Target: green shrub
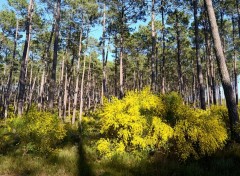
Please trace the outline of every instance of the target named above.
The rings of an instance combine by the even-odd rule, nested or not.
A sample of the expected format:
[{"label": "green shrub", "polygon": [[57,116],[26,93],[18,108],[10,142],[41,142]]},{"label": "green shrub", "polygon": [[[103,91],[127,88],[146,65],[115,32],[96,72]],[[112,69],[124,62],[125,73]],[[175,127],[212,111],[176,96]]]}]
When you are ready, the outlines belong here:
[{"label": "green shrub", "polygon": [[176,92],[171,92],[169,93],[161,96],[161,97],[164,104],[165,110],[164,119],[166,119],[168,123],[172,126],[174,126],[178,120],[180,120],[182,117],[183,109],[187,108],[184,106],[182,97]]},{"label": "green shrub", "polygon": [[[32,109],[26,114],[22,116],[24,117],[12,118],[7,120],[6,123],[5,131],[9,131],[8,132],[10,138],[14,138],[14,136],[18,136],[19,138],[19,144],[22,150],[23,148],[24,152],[27,152],[31,151],[34,152],[39,152],[44,153],[52,151],[61,140],[65,137],[66,133],[66,129],[64,128],[64,124],[59,120],[57,116],[48,112],[42,112],[35,110],[37,109]],[[4,143],[8,143],[7,139]]]}]

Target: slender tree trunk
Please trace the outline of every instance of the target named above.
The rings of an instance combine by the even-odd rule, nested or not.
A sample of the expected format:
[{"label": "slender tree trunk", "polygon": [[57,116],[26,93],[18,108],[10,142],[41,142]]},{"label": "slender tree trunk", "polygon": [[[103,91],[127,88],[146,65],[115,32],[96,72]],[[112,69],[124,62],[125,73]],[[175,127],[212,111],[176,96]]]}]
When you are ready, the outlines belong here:
[{"label": "slender tree trunk", "polygon": [[226,65],[226,61],[221,43],[221,39],[220,38],[217,24],[214,10],[212,5],[212,1],[210,0],[205,0],[206,6],[208,13],[214,43],[214,46],[216,54],[217,62],[219,69],[221,80],[223,87],[226,100],[226,102],[228,110],[230,124],[230,128],[232,137],[232,139],[235,139],[239,136],[235,133],[234,126],[239,122],[239,118],[237,108],[236,101],[230,79],[228,70]]},{"label": "slender tree trunk", "polygon": [[233,67],[234,65],[234,84],[235,90],[236,102],[238,105],[238,88],[237,73],[237,59],[236,52],[237,48],[236,50],[235,37],[235,27],[234,16],[232,16],[232,29],[233,27],[232,32],[233,44],[234,48],[233,46],[234,51],[233,52],[234,62]]},{"label": "slender tree trunk", "polygon": [[28,100],[28,105],[27,110],[28,112],[32,104],[32,98],[34,89],[35,89],[36,78],[35,76],[33,80],[32,87],[30,83],[31,88],[30,86],[29,96],[27,97],[29,97]]},{"label": "slender tree trunk", "polygon": [[120,99],[123,98],[124,94],[123,81],[123,58],[124,46],[124,42],[123,44],[124,40],[123,39],[124,31],[123,27],[125,22],[124,20],[125,16],[124,11],[124,6],[122,7],[121,20],[121,27],[120,42],[120,53],[119,64],[120,64],[119,68],[120,76],[119,74],[120,78],[120,96],[119,94]]},{"label": "slender tree trunk", "polygon": [[[192,69],[192,99],[194,109],[196,106],[196,85],[195,87],[196,83],[195,74],[195,70],[193,66]],[[192,65],[194,65],[194,59],[192,62]]]},{"label": "slender tree trunk", "polygon": [[69,93],[68,95],[68,118],[72,117],[71,116],[71,97]]},{"label": "slender tree trunk", "polygon": [[200,101],[200,105],[201,109],[206,109],[205,94],[205,88],[203,82],[203,77],[201,61],[199,54],[199,34],[198,27],[199,29],[198,22],[197,12],[198,8],[198,4],[197,1],[199,0],[193,0],[194,14],[195,33],[195,39],[196,53],[197,67],[198,83],[199,90],[200,96],[199,95]]},{"label": "slender tree trunk", "polygon": [[182,75],[181,60],[181,47],[180,36],[179,21],[178,12],[176,12],[176,20],[177,32],[176,30],[177,36],[177,60],[178,68],[177,66],[178,70],[178,78],[179,92],[182,96],[183,94],[183,80]]},{"label": "slender tree trunk", "polygon": [[59,98],[58,103],[58,111],[59,117],[61,120],[62,116],[62,100],[63,94],[64,90],[63,92],[64,87],[63,82],[64,77],[65,63],[65,56],[63,56],[62,64],[61,69],[61,73],[59,81],[59,95],[58,100]]},{"label": "slender tree trunk", "polygon": [[103,104],[103,100],[104,96],[107,96],[107,92],[106,71],[107,60],[107,56],[105,56],[105,42],[106,34],[105,36],[106,30],[105,24],[106,18],[105,7],[105,3],[104,5],[103,20],[103,28],[102,41],[103,39],[102,43],[103,41],[102,46],[102,60],[103,72],[102,87],[101,104]]},{"label": "slender tree trunk", "polygon": [[56,72],[57,68],[58,50],[59,36],[60,20],[60,16],[61,0],[57,0],[57,5],[55,19],[54,42],[54,52],[53,57],[52,70],[50,83],[49,94],[49,109],[52,109],[54,106],[54,98],[56,86]]},{"label": "slender tree trunk", "polygon": [[163,2],[165,1],[162,0],[161,3],[161,8],[162,24],[162,41],[163,39],[162,44],[162,86],[161,84],[162,92],[161,90],[162,94],[165,94],[165,44],[166,46],[165,41],[165,23],[164,19],[165,21],[164,16],[165,18],[164,10],[164,6]]},{"label": "slender tree trunk", "polygon": [[81,55],[82,45],[82,28],[80,31],[79,43],[78,54],[77,68],[75,69],[77,69],[76,82],[74,94],[73,110],[72,120],[72,124],[74,124],[75,123],[76,113],[77,100],[79,87],[79,78],[80,62]]},{"label": "slender tree trunk", "polygon": [[43,103],[43,94],[44,90],[45,76],[45,72],[44,69],[42,74],[40,87],[38,99],[38,109],[41,110],[43,106],[42,107]]},{"label": "slender tree trunk", "polygon": [[18,102],[18,114],[20,117],[23,113],[24,101],[25,92],[26,80],[26,72],[28,60],[29,49],[30,45],[30,41],[31,35],[30,36],[31,31],[33,11],[34,7],[34,0],[30,0],[28,8],[28,13],[26,23],[26,38],[24,46],[23,54],[21,63],[21,67],[19,81],[19,85]]},{"label": "slender tree trunk", "polygon": [[152,44],[151,61],[151,89],[152,91],[156,91],[156,75],[155,70],[156,54],[156,40],[155,23],[155,0],[152,0],[151,18],[151,32]]},{"label": "slender tree trunk", "polygon": [[91,107],[91,64],[92,60],[91,56],[89,62],[88,66],[88,70],[87,83],[87,91],[86,89],[88,100],[88,109],[87,107],[88,111]]},{"label": "slender tree trunk", "polygon": [[46,51],[43,56],[43,60],[45,61],[45,59],[49,59],[50,51],[50,49],[52,42],[54,32],[54,28],[55,26],[53,22],[52,27],[52,29],[50,35],[49,42],[48,40]]},{"label": "slender tree trunk", "polygon": [[63,104],[63,118],[64,122],[66,118],[67,104],[68,92],[67,88],[68,82],[68,76],[67,71],[66,69],[65,74],[64,89]]},{"label": "slender tree trunk", "polygon": [[217,104],[216,91],[216,87],[215,72],[215,67],[213,61],[212,52],[210,47],[210,65],[211,77],[212,85],[213,99],[213,104],[216,105]]},{"label": "slender tree trunk", "polygon": [[239,0],[236,0],[236,5],[238,17],[238,29],[239,31],[238,30],[239,36],[240,39],[240,9]]},{"label": "slender tree trunk", "polygon": [[213,93],[211,87],[212,87],[212,83],[211,78],[212,80],[211,76],[210,67],[211,67],[210,62],[210,56],[208,56],[209,54],[209,50],[206,49],[207,64],[207,68],[205,69],[207,69],[206,73],[207,73],[206,81],[207,85],[206,83],[208,91],[207,97],[208,96],[209,101],[208,105],[211,106],[209,105],[213,104]]},{"label": "slender tree trunk", "polygon": [[210,97],[209,85],[208,82],[209,82],[209,78],[208,71],[206,73],[206,84],[207,82],[206,86],[206,90],[207,104],[209,108],[211,102]]},{"label": "slender tree trunk", "polygon": [[218,87],[219,95],[219,104],[221,107],[222,103],[222,98],[221,89],[221,85],[220,83]]},{"label": "slender tree trunk", "polygon": [[114,87],[115,94],[116,98],[118,95],[117,80],[117,63],[118,59],[117,50],[117,46],[115,49],[115,58],[114,65],[115,69],[114,67],[114,74],[115,72],[114,77]]},{"label": "slender tree trunk", "polygon": [[4,115],[4,117],[6,120],[8,112],[9,100],[11,90],[12,82],[12,77],[14,64],[16,56],[17,41],[18,35],[19,22],[17,18],[16,24],[16,27],[14,41],[13,57],[12,59],[13,59],[11,63],[9,75],[7,86],[7,88],[4,100],[4,102],[5,100],[3,109]]},{"label": "slender tree trunk", "polygon": [[79,118],[80,126],[82,121],[83,107],[83,93],[84,83],[85,69],[86,59],[86,55],[84,55],[83,65],[83,69],[81,83],[80,98],[80,105]]},{"label": "slender tree trunk", "polygon": [[123,87],[123,39],[121,35],[120,43],[121,47],[120,45],[120,61],[119,59],[120,65],[119,69],[120,73],[120,98],[123,98],[124,94]]}]

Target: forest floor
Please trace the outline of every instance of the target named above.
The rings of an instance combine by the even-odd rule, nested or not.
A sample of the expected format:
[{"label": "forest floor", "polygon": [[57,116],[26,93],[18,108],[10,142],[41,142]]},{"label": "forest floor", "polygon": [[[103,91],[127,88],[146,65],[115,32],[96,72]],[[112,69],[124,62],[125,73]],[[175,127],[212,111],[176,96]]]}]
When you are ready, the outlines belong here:
[{"label": "forest floor", "polygon": [[48,155],[43,155],[27,153],[21,153],[17,150],[0,156],[0,176],[69,176],[89,176],[93,175],[100,176],[132,176],[136,175],[141,176],[147,175],[148,176],[193,176],[236,176],[240,176],[240,144],[234,144],[230,145],[223,150],[216,153],[210,157],[203,158],[199,160],[190,160],[183,162],[178,161],[176,158],[166,157],[161,153],[147,154],[139,160],[132,154],[121,156],[112,157],[111,159],[101,159],[91,147],[95,140],[89,136],[85,136],[82,141],[80,138],[76,138],[72,141],[67,143],[50,154]]}]

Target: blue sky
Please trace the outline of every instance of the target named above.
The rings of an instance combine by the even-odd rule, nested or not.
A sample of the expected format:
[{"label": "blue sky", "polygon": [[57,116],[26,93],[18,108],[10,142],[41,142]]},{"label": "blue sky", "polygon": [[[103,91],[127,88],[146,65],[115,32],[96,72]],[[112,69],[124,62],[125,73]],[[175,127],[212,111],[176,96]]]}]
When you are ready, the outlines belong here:
[{"label": "blue sky", "polygon": [[0,10],[5,6],[3,5],[7,5],[7,0],[0,0]]}]

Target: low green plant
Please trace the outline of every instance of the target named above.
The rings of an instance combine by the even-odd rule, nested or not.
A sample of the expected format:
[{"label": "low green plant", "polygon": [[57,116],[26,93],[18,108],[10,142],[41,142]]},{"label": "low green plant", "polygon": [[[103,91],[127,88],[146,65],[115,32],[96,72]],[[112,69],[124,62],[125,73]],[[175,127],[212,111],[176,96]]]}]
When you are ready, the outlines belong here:
[{"label": "low green plant", "polygon": [[161,96],[162,102],[163,100],[165,110],[164,117],[171,126],[174,126],[178,120],[180,120],[182,117],[182,111],[185,107],[183,103],[183,100],[181,96],[176,92],[171,92],[167,94]]}]

